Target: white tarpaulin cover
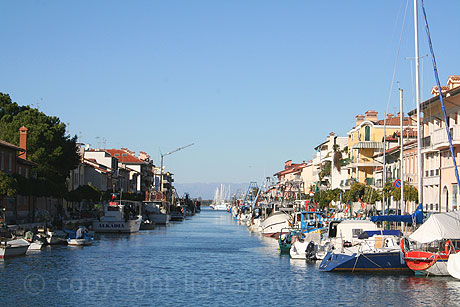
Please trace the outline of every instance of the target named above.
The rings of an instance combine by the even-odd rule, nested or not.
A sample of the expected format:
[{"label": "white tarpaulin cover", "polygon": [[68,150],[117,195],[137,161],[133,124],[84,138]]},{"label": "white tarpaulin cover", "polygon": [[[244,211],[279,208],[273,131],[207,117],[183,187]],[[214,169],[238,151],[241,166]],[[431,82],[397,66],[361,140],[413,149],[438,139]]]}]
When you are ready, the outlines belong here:
[{"label": "white tarpaulin cover", "polygon": [[454,212],[438,213],[434,214],[429,217],[427,221],[420,226],[414,233],[409,236],[409,239],[415,241],[422,243],[429,243],[437,240],[448,239],[460,239],[460,211],[452,211]]}]

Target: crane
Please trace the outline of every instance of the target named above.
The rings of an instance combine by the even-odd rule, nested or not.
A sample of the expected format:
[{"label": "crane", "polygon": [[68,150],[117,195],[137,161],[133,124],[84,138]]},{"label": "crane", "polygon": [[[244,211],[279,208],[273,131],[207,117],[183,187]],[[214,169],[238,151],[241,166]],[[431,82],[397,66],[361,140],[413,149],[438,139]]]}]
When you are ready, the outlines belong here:
[{"label": "crane", "polygon": [[193,143],[192,143],[185,146],[183,146],[171,151],[164,154],[161,154],[161,169],[160,167],[161,174],[161,178],[160,182],[161,186],[160,187],[160,191],[163,191],[163,161],[164,157],[172,154],[179,151],[191,146],[195,144]]}]

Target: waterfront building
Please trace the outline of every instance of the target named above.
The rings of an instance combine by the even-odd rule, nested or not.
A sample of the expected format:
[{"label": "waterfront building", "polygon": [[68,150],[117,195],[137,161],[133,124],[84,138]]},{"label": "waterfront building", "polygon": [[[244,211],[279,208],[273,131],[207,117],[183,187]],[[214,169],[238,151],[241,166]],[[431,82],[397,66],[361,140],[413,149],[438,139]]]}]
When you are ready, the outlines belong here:
[{"label": "waterfront building", "polygon": [[136,157],[134,152],[126,148],[122,148],[120,149],[106,149],[107,152],[113,157],[117,158],[119,162],[119,168],[124,168],[130,171],[130,182],[135,183],[134,192],[143,194],[148,200],[154,181],[154,167],[153,162],[148,155],[144,152],[140,152],[139,157]]},{"label": "waterfront building", "polygon": [[[386,119],[378,119],[378,112],[371,110],[362,115],[356,115],[356,125],[347,133],[348,137],[348,154],[350,158],[350,163],[344,169],[348,169],[348,179],[345,185],[349,187],[354,181],[369,185],[375,185],[374,174],[375,169],[382,166],[381,162],[375,160],[374,156],[385,149],[388,149],[388,142],[384,148],[384,133],[391,135],[398,132],[400,128],[400,114],[393,116],[393,114],[388,114]],[[416,121],[411,117],[403,117],[403,126],[416,129]]]},{"label": "waterfront building", "polygon": [[[423,200],[424,210],[430,212],[446,212],[458,209],[458,199],[459,189],[456,178],[454,169],[453,160],[451,156],[444,118],[439,97],[439,90],[437,86],[433,86],[432,93],[433,97],[425,101],[421,105],[421,110],[424,116],[423,125],[422,151],[423,171],[422,183],[423,189]],[[442,92],[456,159],[458,164],[460,160],[460,75],[453,75],[448,77],[447,86],[441,86]],[[408,114],[417,114],[414,110]]]},{"label": "waterfront building", "polygon": [[[32,173],[32,168],[38,165],[31,161],[27,160],[27,134],[28,130],[26,127],[22,126],[19,130],[20,137],[19,146],[0,140],[0,171],[10,175],[15,174],[28,178],[36,175]],[[19,194],[13,197],[5,197],[0,204],[1,209],[5,208],[5,218],[7,223],[21,223],[33,221],[36,208],[35,205],[35,199],[32,197],[20,195]],[[0,218],[2,222],[4,217],[0,213]]]},{"label": "waterfront building", "polygon": [[281,191],[283,197],[288,198],[296,198],[301,194],[305,193],[304,182],[301,175],[303,168],[307,167],[307,163],[304,161],[301,163],[292,163],[292,159],[285,162],[285,168],[282,170],[274,174],[275,177],[277,177],[279,190]]},{"label": "waterfront building", "polygon": [[346,171],[342,171],[342,167],[334,164],[334,157],[338,158],[340,164],[346,158],[347,154],[341,151],[346,148],[348,144],[348,137],[340,137],[331,132],[326,138],[324,142],[315,147],[315,154],[312,159],[313,171],[313,175],[316,179],[315,185],[316,189],[324,190],[329,189],[343,188],[344,183],[348,177],[348,173]]}]

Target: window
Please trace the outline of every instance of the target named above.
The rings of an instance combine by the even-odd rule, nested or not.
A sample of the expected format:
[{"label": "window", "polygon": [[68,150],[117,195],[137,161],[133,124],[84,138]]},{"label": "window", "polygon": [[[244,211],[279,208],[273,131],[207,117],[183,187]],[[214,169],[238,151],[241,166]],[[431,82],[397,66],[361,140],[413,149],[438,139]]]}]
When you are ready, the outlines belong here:
[{"label": "window", "polygon": [[12,159],[12,155],[13,154],[9,153],[9,164],[8,171],[10,172],[12,171],[13,163]]},{"label": "window", "polygon": [[29,168],[26,167],[25,170],[25,177],[28,178],[29,178]]},{"label": "window", "polygon": [[127,154],[125,153],[122,154],[123,157],[127,157]]},{"label": "window", "polygon": [[457,206],[457,199],[458,189],[458,185],[456,184],[452,184],[452,206],[455,207]]},{"label": "window", "polygon": [[117,153],[115,154],[114,155],[114,156],[119,157],[121,155]]},{"label": "window", "polygon": [[21,175],[22,175],[22,168],[20,165],[18,168],[18,174]]},{"label": "window", "polygon": [[352,229],[352,237],[354,238],[358,238],[359,236],[363,231],[362,229]]},{"label": "window", "polygon": [[430,204],[430,210],[433,210],[433,204]]},{"label": "window", "polygon": [[365,141],[370,141],[370,126],[365,126]]}]

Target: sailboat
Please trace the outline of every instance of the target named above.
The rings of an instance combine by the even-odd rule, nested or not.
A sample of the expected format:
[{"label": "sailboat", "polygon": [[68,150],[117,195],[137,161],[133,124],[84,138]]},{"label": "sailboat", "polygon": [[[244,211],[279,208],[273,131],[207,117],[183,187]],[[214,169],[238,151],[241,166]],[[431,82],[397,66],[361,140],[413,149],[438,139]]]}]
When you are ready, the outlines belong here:
[{"label": "sailboat", "polygon": [[222,184],[221,183],[220,188],[216,188],[213,201],[211,205],[210,206],[211,209],[221,211],[227,211],[230,203],[226,202],[230,195],[230,186],[226,189],[224,185]]}]

